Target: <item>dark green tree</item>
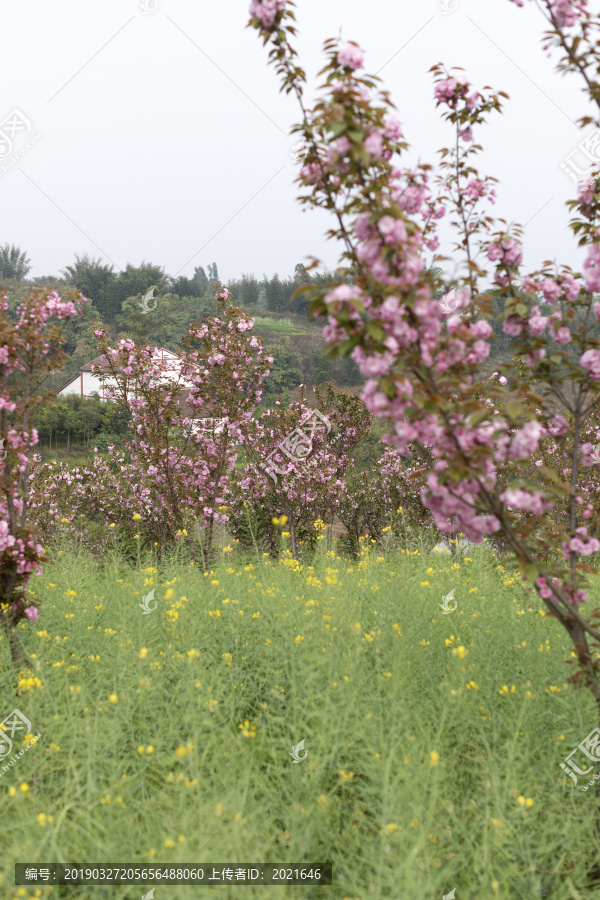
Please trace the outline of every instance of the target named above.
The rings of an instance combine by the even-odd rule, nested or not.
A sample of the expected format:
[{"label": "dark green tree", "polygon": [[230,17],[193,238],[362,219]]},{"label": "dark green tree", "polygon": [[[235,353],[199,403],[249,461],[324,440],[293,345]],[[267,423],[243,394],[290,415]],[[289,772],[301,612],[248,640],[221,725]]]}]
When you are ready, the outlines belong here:
[{"label": "dark green tree", "polygon": [[24,281],[31,268],[31,263],[26,253],[16,246],[7,243],[0,247],[0,276],[7,279],[14,279],[20,281]]},{"label": "dark green tree", "polygon": [[269,346],[269,353],[273,356],[274,361],[270,368],[270,373],[265,382],[265,389],[264,393],[266,397],[273,397],[297,388],[303,379],[302,366],[302,358],[299,353],[291,349],[290,338],[286,335],[276,347]]},{"label": "dark green tree", "polygon": [[199,290],[198,296],[202,296],[206,288],[209,279],[208,279],[204,269],[202,266],[197,266],[194,271],[193,281],[197,284],[198,292]]},{"label": "dark green tree", "polygon": [[277,273],[269,280],[265,277],[265,285],[267,305],[267,309],[274,312],[282,312],[287,310],[287,296],[285,292],[285,288],[280,279]]},{"label": "dark green tree", "polygon": [[63,271],[63,275],[73,287],[80,291],[89,299],[93,301],[102,320],[109,321],[113,319],[115,313],[111,305],[110,289],[117,277],[113,270],[113,266],[104,264],[100,258],[96,259],[86,254],[81,255],[75,254],[75,264],[66,267]]}]

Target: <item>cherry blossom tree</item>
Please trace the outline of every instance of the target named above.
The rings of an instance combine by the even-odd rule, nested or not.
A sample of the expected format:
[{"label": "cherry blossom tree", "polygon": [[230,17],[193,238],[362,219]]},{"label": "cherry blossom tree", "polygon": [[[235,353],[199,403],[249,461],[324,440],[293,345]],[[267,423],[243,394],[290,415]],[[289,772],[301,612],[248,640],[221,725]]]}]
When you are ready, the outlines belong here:
[{"label": "cherry blossom tree", "polygon": [[61,348],[64,335],[57,322],[80,314],[85,298],[78,293],[63,301],[57,293],[38,290],[23,298],[14,311],[10,311],[7,296],[0,300],[0,623],[7,637],[12,661],[19,670],[29,664],[16,631],[20,619],[37,620],[40,601],[26,588],[32,574],[39,575],[44,552],[30,523],[29,510],[29,474],[31,457],[38,440],[37,430],[31,425],[33,412],[49,395],[42,390],[47,375],[64,363],[65,356]]},{"label": "cherry blossom tree", "polygon": [[235,466],[239,446],[244,440],[255,409],[262,396],[262,385],[273,359],[264,352],[261,339],[251,334],[255,320],[231,303],[229,290],[217,284],[216,296],[219,315],[192,325],[184,340],[185,348],[175,371],[166,373],[162,362],[149,347],[136,347],[132,341],[121,340],[116,348],[109,347],[105,331],[95,330],[105,365],[98,374],[112,400],[131,409],[134,419],[134,433],[128,445],[128,465],[114,455],[115,466],[136,489],[137,499],[133,500],[131,489],[110,511],[113,521],[136,514],[136,529],[150,528],[162,551],[177,530],[181,533],[194,529],[204,561],[208,566],[212,555],[215,524],[227,522],[224,506],[229,477]]},{"label": "cherry blossom tree", "polygon": [[[421,495],[441,532],[462,531],[473,543],[501,533],[524,576],[533,583],[549,614],[556,617],[571,636],[580,670],[572,678],[590,687],[600,712],[599,662],[592,654],[589,641],[600,642],[596,611],[586,618],[579,609],[587,599],[587,575],[594,571],[585,561],[600,548],[578,499],[581,474],[592,448],[582,440],[584,422],[600,396],[600,342],[594,334],[600,315],[593,293],[600,290],[600,192],[597,171],[569,205],[575,214],[570,226],[585,251],[582,274],[551,262],[528,274],[522,274],[522,229],[490,216],[487,205],[495,203],[495,179],[479,174],[473,164],[482,147],[474,141],[481,125],[502,109],[503,92],[474,88],[462,70],[433,65],[434,98],[445,122],[453,126],[454,143],[442,149],[436,175],[429,164],[403,168],[401,158],[408,145],[390,99],[375,76],[361,75],[364,54],[356,43],[327,40],[320,96],[311,110],[304,103],[305,76],[294,48],[294,4],[289,0],[252,0],[250,26],[259,31],[285,92],[296,95],[303,119],[292,131],[301,135],[308,150],[298,177],[301,204],[329,210],[334,224],[327,234],[339,242],[345,271],[357,274],[354,283],[323,290],[313,303],[313,312],[326,318],[325,335],[335,352],[353,357],[368,380],[362,395],[369,410],[391,423],[390,444],[403,454],[410,444],[430,450],[432,460]],[[583,0],[539,0],[550,27],[544,45],[561,50],[560,70],[579,74],[592,101],[600,106],[599,59],[596,51],[600,22]],[[509,387],[498,378],[486,387],[486,398],[478,397],[483,365],[490,352],[492,302],[481,285],[489,277],[504,306],[503,327],[529,371],[529,378]],[[543,443],[563,438],[569,473],[542,464],[529,476],[526,468]],[[456,235],[451,257],[459,269],[448,279],[437,268],[450,258],[438,254],[437,221],[446,214]],[[423,253],[434,253],[430,276],[424,277]],[[442,298],[454,291],[455,308],[449,311]],[[553,309],[547,316],[541,310],[540,297]],[[566,382],[577,387],[572,397],[564,392]],[[569,416],[556,411],[559,400]],[[579,125],[599,121],[585,116]],[[500,366],[503,381],[511,370]]]},{"label": "cherry blossom tree", "polygon": [[309,406],[304,385],[299,387],[299,399],[284,409],[278,401],[248,425],[244,443],[245,457],[244,469],[236,473],[228,501],[232,511],[230,528],[236,537],[250,547],[255,540],[275,555],[279,546],[279,532],[272,521],[283,516],[290,536],[291,552],[294,559],[301,555],[301,540],[309,549],[315,542],[314,522],[318,520],[331,524],[340,500],[343,483],[343,474],[350,461],[351,450],[369,430],[372,418],[360,398],[329,383],[314,389],[317,408]]}]

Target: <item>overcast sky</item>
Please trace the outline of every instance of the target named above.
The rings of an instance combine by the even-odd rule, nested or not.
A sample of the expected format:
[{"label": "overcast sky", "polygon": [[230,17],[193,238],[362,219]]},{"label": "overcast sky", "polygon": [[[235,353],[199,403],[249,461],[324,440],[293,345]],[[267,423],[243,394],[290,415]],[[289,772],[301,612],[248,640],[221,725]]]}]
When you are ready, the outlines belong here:
[{"label": "overcast sky", "polygon": [[[338,249],[323,237],[329,221],[324,212],[301,211],[294,182],[298,165],[289,154],[296,140],[288,132],[299,116],[294,98],[279,95],[277,79],[255,30],[247,29],[249,0],[144,0],[154,10],[144,14],[141,1],[22,0],[4,6],[2,121],[16,109],[26,118],[8,155],[0,161],[0,243],[13,242],[30,253],[33,276],[56,274],[83,252],[102,258],[118,269],[147,260],[163,266],[168,274],[193,276],[194,267],[216,261],[222,282],[248,273],[287,276],[311,254],[333,269],[338,262]],[[439,0],[296,0],[300,61],[310,79],[309,101],[323,60],[322,41],[340,34],[364,48],[366,72],[379,74],[396,105],[410,148],[402,163],[437,162],[437,150],[451,141],[450,127],[441,121],[433,102],[432,65],[462,66],[477,89],[487,85],[510,94],[502,116],[496,114],[475,137],[485,147],[478,170],[499,179],[494,215],[525,225],[525,264],[529,269],[553,258],[579,269],[583,257],[567,229],[569,214],[564,202],[573,195],[573,184],[560,166],[591,129],[581,132],[573,122],[592,109],[575,77],[560,77],[540,45],[545,22],[533,3],[520,9],[508,0],[444,0],[453,10],[444,14]],[[452,235],[443,230],[441,252],[451,255]],[[26,152],[6,172],[7,161],[27,146]]]}]

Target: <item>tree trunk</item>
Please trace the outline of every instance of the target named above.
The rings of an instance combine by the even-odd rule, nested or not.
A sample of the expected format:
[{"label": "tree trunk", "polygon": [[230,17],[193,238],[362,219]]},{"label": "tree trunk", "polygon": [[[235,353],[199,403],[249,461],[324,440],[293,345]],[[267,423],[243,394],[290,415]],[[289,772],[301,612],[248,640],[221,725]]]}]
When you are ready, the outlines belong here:
[{"label": "tree trunk", "polygon": [[8,640],[12,663],[17,671],[25,668],[29,668],[30,664],[26,656],[16,629],[16,624],[9,616],[4,616],[4,625]]},{"label": "tree trunk", "polygon": [[295,525],[293,519],[293,515],[290,515],[289,520],[289,525],[291,544],[292,557],[295,559],[297,558],[296,535]]}]

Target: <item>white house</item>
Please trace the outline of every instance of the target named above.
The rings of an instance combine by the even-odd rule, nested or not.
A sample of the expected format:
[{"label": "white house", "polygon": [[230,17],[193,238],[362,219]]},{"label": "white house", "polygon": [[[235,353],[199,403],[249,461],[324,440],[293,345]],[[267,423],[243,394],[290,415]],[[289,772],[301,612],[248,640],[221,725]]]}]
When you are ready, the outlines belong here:
[{"label": "white house", "polygon": [[[106,401],[110,399],[107,387],[111,385],[116,385],[116,379],[110,375],[101,383],[98,372],[92,373],[92,367],[104,371],[109,367],[102,357],[97,357],[86,365],[57,392],[57,396],[64,396],[70,394],[77,394],[88,399],[93,393],[97,393],[102,401]],[[177,354],[165,348],[153,347],[152,357],[161,361],[164,374],[164,381],[178,381],[182,366],[182,360]],[[197,419],[194,430],[203,430],[210,431],[214,428],[216,434],[222,433],[223,427],[222,420],[205,419]],[[196,410],[192,407],[187,405],[187,392],[180,399],[179,404],[186,414],[193,419],[197,416]],[[181,379],[179,382],[182,387],[189,387],[191,383]]]},{"label": "white house", "polygon": [[[107,385],[116,385],[116,381],[113,377],[109,377],[102,383],[99,379],[98,374],[92,374],[92,366],[105,371],[108,367],[102,356],[97,358],[83,366],[79,373],[75,376],[57,392],[57,396],[63,396],[67,394],[78,394],[83,397],[90,397],[93,392],[97,392],[101,400],[105,401],[109,399]],[[169,380],[169,373],[173,373],[175,380],[181,369],[181,360],[178,355],[164,348],[154,347],[153,357],[161,360],[165,374],[165,380]],[[186,383],[182,381],[182,385]]]}]

